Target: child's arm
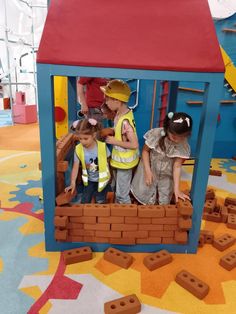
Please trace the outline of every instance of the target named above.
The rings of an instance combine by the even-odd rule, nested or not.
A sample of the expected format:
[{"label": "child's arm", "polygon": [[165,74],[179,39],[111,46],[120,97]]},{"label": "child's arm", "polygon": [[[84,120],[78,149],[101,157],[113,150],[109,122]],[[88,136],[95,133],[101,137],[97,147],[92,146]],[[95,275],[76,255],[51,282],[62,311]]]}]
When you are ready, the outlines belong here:
[{"label": "child's arm", "polygon": [[148,186],[152,184],[153,182],[153,176],[150,165],[150,148],[145,144],[144,144],[142,152],[142,157],[144,169],[145,182]]},{"label": "child's arm", "polygon": [[78,175],[79,167],[79,163],[78,161],[74,161],[74,162],[71,174],[71,181],[70,186],[69,186],[65,188],[65,192],[69,192],[71,190],[72,195],[73,194],[76,188],[76,180]]},{"label": "child's arm", "polygon": [[186,199],[190,200],[190,197],[182,192],[181,192],[179,188],[180,182],[180,177],[182,164],[184,160],[181,158],[175,158],[173,166],[173,175],[174,187],[174,191],[176,202],[178,202],[178,198],[185,200]]},{"label": "child's arm", "polygon": [[78,82],[77,87],[78,96],[78,100],[81,106],[81,111],[83,114],[87,114],[88,112],[88,107],[86,101],[84,89],[84,86]]}]

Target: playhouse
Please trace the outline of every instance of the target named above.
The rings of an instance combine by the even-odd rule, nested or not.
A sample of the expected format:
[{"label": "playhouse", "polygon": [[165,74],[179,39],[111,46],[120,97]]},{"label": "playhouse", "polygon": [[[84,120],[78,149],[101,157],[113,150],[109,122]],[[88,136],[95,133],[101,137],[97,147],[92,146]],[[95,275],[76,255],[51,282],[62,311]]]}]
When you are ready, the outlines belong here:
[{"label": "playhouse", "polygon": [[58,186],[55,127],[54,84],[54,77],[61,76],[68,78],[68,110],[65,117],[69,123],[76,119],[77,106],[76,89],[76,76],[123,78],[127,80],[139,80],[139,94],[138,105],[134,111],[141,148],[143,142],[141,138],[145,131],[155,126],[153,121],[160,114],[156,104],[159,97],[165,97],[166,93],[160,94],[159,89],[163,81],[168,82],[168,87],[166,101],[166,111],[177,111],[177,102],[179,81],[203,83],[204,88],[203,105],[201,110],[200,123],[193,125],[198,134],[194,153],[195,163],[191,191],[191,196],[193,208],[192,221],[192,226],[188,234],[188,240],[185,244],[171,243],[134,243],[129,245],[115,244],[116,248],[132,252],[143,252],[156,251],[165,247],[169,252],[190,253],[196,252],[198,241],[203,207],[218,115],[221,93],[220,87],[224,79],[224,65],[209,9],[207,0],[183,0],[176,5],[176,1],[138,0],[128,0],[124,2],[85,0],[71,0],[69,5],[62,0],[51,2],[37,57],[37,67],[42,170],[42,178],[44,194],[45,232],[46,249],[50,251],[59,251],[84,245],[88,243],[96,251],[103,251],[112,244],[106,243],[83,241],[74,242],[68,241],[56,241],[54,235],[55,200],[58,193]]}]

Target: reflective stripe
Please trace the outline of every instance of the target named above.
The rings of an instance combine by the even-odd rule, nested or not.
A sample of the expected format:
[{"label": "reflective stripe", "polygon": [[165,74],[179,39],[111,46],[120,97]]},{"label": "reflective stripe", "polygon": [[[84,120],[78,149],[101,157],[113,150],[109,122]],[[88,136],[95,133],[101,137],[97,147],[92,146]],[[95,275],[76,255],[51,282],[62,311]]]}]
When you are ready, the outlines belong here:
[{"label": "reflective stripe", "polygon": [[113,150],[114,149],[120,152],[127,152],[131,150],[129,149],[118,146],[114,145],[116,146],[113,146]]},{"label": "reflective stripe", "polygon": [[87,170],[83,169],[82,168],[82,173],[85,175],[87,175]]},{"label": "reflective stripe", "polygon": [[136,154],[128,158],[124,157],[119,156],[121,155],[112,154],[112,159],[118,162],[125,163],[130,163],[137,159],[139,155],[137,152]]},{"label": "reflective stripe", "polygon": [[109,172],[107,171],[105,172],[103,172],[99,173],[99,178],[103,179],[101,178],[107,178],[109,176]]},{"label": "reflective stripe", "polygon": [[88,177],[84,175],[82,175],[82,179],[84,183],[88,183]]}]

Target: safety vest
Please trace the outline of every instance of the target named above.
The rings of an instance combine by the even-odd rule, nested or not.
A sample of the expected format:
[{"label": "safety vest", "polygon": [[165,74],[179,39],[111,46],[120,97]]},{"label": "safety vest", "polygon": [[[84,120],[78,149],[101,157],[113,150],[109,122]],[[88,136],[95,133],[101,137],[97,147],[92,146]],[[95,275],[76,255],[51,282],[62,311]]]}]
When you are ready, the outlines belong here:
[{"label": "safety vest", "polygon": [[[107,159],[106,144],[102,142],[98,141],[97,140],[98,154],[98,163],[99,175],[98,188],[98,192],[101,192],[105,187],[108,183],[110,178],[110,174],[107,162]],[[82,144],[78,144],[76,147],[76,153],[82,165],[82,177],[83,183],[86,187],[88,184],[88,173],[86,167],[84,154],[84,150]]]},{"label": "safety vest", "polygon": [[[139,160],[139,150],[137,149],[133,149],[123,148],[119,146],[114,145],[113,147],[111,160],[111,164],[114,168],[123,169],[130,169],[134,167],[138,164]],[[130,109],[130,111],[120,117],[115,128],[115,139],[122,141],[122,124],[124,120],[128,120],[130,124],[133,128],[136,135],[136,128],[135,128],[133,112]]]}]

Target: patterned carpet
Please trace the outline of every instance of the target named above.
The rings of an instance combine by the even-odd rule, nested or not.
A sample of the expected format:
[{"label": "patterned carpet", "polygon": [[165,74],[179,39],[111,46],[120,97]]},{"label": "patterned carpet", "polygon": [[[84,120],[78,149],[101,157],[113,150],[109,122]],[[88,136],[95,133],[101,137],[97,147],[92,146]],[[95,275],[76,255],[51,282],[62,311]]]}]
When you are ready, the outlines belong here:
[{"label": "patterned carpet", "polygon": [[[60,253],[45,252],[44,243],[43,203],[38,199],[42,192],[41,183],[41,174],[37,167],[41,156],[38,151],[0,150],[0,197],[1,201],[0,218],[0,288],[1,314],[50,313],[65,313],[98,314],[103,313],[103,303],[122,296],[135,293],[142,304],[142,313],[172,313],[199,314],[236,313],[236,269],[228,271],[219,265],[219,258],[235,248],[236,244],[223,252],[218,251],[211,245],[207,244],[194,255],[173,254],[173,262],[152,272],[148,271],[141,261],[148,254],[140,253],[132,254],[135,260],[128,270],[123,269],[108,262],[103,259],[103,253],[94,253],[93,259],[89,261],[65,266]],[[218,201],[222,204],[226,196],[236,197],[236,161],[231,160],[215,159],[212,163],[212,168],[222,170],[223,177],[209,177],[209,186],[215,188]],[[174,280],[176,273],[184,268],[199,277],[210,286],[210,293],[202,300],[198,299],[178,285]],[[236,230],[229,229],[222,223],[203,221],[202,228],[214,231],[214,235],[220,235],[226,232],[236,236]],[[192,166],[185,166],[183,176],[183,188],[188,187],[191,179]]]}]

